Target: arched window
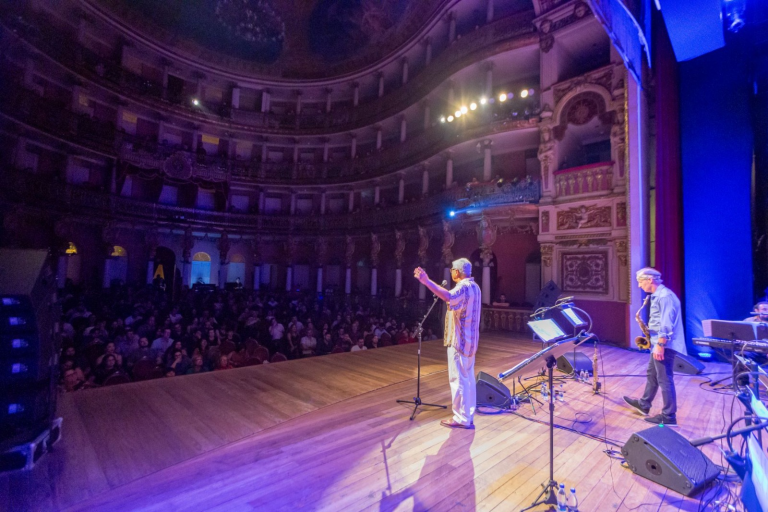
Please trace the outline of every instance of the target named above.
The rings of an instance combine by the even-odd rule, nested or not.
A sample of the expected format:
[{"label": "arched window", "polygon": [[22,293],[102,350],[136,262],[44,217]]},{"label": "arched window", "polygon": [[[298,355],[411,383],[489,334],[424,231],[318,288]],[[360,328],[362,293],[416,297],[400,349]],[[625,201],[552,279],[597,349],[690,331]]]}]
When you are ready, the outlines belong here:
[{"label": "arched window", "polygon": [[211,259],[210,255],[204,252],[198,252],[193,255],[191,267],[190,283],[193,287],[196,284],[210,284],[211,266]]},{"label": "arched window", "polygon": [[245,284],[245,258],[240,254],[233,254],[230,259],[227,271],[227,278],[226,282],[236,282],[238,278],[241,284]]}]

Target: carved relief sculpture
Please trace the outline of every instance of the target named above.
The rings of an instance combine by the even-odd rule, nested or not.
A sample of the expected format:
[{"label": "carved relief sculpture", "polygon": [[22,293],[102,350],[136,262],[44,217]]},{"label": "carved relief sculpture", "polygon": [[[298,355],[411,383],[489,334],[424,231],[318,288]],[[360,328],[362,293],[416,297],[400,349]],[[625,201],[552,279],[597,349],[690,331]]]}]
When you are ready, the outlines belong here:
[{"label": "carved relief sculpture", "polygon": [[483,214],[476,228],[477,237],[481,252],[481,256],[484,266],[488,266],[493,258],[492,249],[498,234],[498,228],[492,224],[490,219]]},{"label": "carved relief sculpture", "polygon": [[395,241],[396,239],[395,248],[395,257],[397,268],[402,268],[403,262],[403,258],[405,247],[405,241],[404,232],[395,229]]},{"label": "carved relief sculpture", "polygon": [[377,234],[371,232],[371,265],[373,268],[377,268],[379,264],[380,243]]},{"label": "carved relief sculpture", "polygon": [[418,226],[419,240],[418,254],[421,265],[426,265],[427,261],[427,252],[429,244],[429,236],[427,230],[423,226]]},{"label": "carved relief sculpture", "polygon": [[582,205],[557,212],[557,230],[567,230],[606,227],[611,227],[611,206],[598,206],[594,205],[588,206]]},{"label": "carved relief sculpture", "polygon": [[354,262],[355,242],[352,236],[348,235],[346,237],[346,247],[345,258],[346,266],[349,268],[353,266]]},{"label": "carved relief sculpture", "polygon": [[542,258],[542,263],[544,267],[551,267],[552,263],[552,259],[554,248],[554,244],[542,244],[540,249]]},{"label": "carved relief sculpture", "polygon": [[191,256],[191,252],[194,246],[194,240],[191,227],[186,227],[182,240],[182,256],[183,262],[190,262]]},{"label": "carved relief sculpture", "polygon": [[550,230],[550,213],[547,209],[541,213],[541,232],[544,233],[548,233]]},{"label": "carved relief sculpture", "polygon": [[453,260],[452,246],[454,245],[455,240],[455,236],[451,229],[450,223],[444,219],[442,222],[443,226],[443,243],[441,251],[444,262],[446,266],[450,266]]},{"label": "carved relief sculpture", "polygon": [[627,225],[626,207],[626,203],[622,202],[616,204],[616,227],[626,227]]}]

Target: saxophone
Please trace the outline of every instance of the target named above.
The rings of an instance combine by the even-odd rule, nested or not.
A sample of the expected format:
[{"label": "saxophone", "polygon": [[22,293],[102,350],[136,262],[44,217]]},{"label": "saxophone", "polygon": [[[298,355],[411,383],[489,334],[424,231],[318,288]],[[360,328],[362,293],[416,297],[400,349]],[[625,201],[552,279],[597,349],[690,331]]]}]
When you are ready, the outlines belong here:
[{"label": "saxophone", "polygon": [[640,350],[646,350],[651,348],[650,341],[650,333],[648,328],[646,324],[643,320],[640,315],[641,312],[649,302],[651,295],[647,295],[643,303],[636,313],[635,318],[644,336],[639,336],[635,338],[635,343]]}]

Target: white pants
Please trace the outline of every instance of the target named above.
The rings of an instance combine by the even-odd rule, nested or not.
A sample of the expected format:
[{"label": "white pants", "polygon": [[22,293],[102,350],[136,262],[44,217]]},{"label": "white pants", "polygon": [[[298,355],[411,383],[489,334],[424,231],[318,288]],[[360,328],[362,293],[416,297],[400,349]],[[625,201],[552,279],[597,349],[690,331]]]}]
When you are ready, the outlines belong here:
[{"label": "white pants", "polygon": [[448,368],[449,381],[451,390],[452,398],[453,421],[464,425],[468,425],[472,423],[476,407],[476,386],[474,372],[474,366],[475,356],[467,357],[462,355],[451,346],[447,348]]}]

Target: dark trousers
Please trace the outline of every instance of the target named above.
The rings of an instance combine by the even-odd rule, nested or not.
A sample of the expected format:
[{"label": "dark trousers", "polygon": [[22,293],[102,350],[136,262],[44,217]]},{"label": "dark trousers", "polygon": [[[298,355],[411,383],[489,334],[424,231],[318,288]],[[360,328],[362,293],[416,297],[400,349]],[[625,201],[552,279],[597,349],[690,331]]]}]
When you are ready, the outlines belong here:
[{"label": "dark trousers", "polygon": [[650,407],[660,387],[663,401],[662,415],[666,417],[675,418],[677,408],[676,395],[673,370],[676,351],[669,349],[664,349],[664,361],[658,361],[651,355],[647,370],[647,382],[644,394],[640,401],[644,407],[650,408]]}]

